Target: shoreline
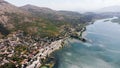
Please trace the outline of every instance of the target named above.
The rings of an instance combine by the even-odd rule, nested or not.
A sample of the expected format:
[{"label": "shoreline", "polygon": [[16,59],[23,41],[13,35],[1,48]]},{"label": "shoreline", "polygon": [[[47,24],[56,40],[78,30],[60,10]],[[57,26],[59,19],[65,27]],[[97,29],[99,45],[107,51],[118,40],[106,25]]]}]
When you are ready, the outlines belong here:
[{"label": "shoreline", "polygon": [[[83,27],[82,29],[71,31],[67,33],[68,32],[65,32],[65,36],[63,37],[57,38],[52,41],[51,39],[50,41],[46,39],[41,39],[38,41],[36,41],[36,40],[31,37],[33,36],[25,36],[23,32],[19,31],[21,32],[14,33],[10,35],[5,39],[1,39],[0,41],[2,46],[7,45],[5,46],[9,45],[9,48],[6,48],[10,50],[11,51],[4,51],[4,54],[8,54],[9,55],[3,60],[5,64],[6,63],[10,63],[15,65],[15,67],[19,67],[20,66],[22,68],[40,68],[42,66],[47,66],[45,67],[49,66],[45,64],[49,63],[48,64],[50,63],[46,62],[50,57],[50,56],[54,51],[58,50],[64,46],[66,44],[70,42],[66,41],[70,38],[77,39],[81,41],[84,41],[84,38],[82,38],[82,33],[84,32],[85,28]],[[25,59],[23,59],[21,58],[25,57]],[[7,58],[8,58],[11,60],[5,59]],[[3,44],[5,43],[7,42],[7,44]],[[14,57],[14,55],[18,55],[16,56]],[[17,54],[20,53],[20,55]],[[11,57],[12,58],[14,58],[12,60]],[[20,45],[22,46],[19,46]],[[11,49],[12,48],[14,49]],[[10,54],[10,57],[9,56]],[[13,60],[14,59],[16,59],[14,60]],[[9,61],[6,61],[7,60]]]},{"label": "shoreline", "polygon": [[[69,42],[70,40],[68,38],[71,38],[75,40],[75,39],[80,41],[84,42],[88,41],[84,38],[83,37],[83,32],[87,29],[84,27],[79,31],[78,30],[77,35],[72,34],[74,35],[72,36],[73,35],[57,40],[52,42],[46,47],[40,49],[39,51],[40,52],[36,54],[31,60],[31,61],[28,62],[26,67],[25,65],[24,67],[24,64],[22,64],[22,68],[41,68],[41,66],[46,66],[46,60],[49,59],[51,54],[57,50],[58,50],[64,46],[64,43],[67,43],[65,42],[67,38],[68,40]],[[48,64],[49,64],[49,63],[48,62]],[[54,65],[53,64],[53,66],[54,66]],[[52,67],[51,66],[51,68],[52,68]]]},{"label": "shoreline", "polygon": [[[52,53],[53,53],[57,50],[61,49],[65,44],[69,43],[69,40],[70,38],[80,40],[78,41],[83,41],[84,43],[84,38],[82,38],[82,34],[85,30],[85,28],[80,29],[82,30],[77,30],[70,32],[69,32],[65,34],[66,36],[59,38],[55,39],[57,40],[52,41],[48,41],[45,39],[43,39],[40,43],[39,41],[35,41],[31,36],[29,37],[23,35],[23,32],[14,33],[12,34],[7,38],[6,39],[2,39],[1,43],[2,45],[6,45],[7,47],[7,44],[3,44],[7,42],[8,43],[10,47],[7,49],[11,49],[9,52],[4,51],[6,52],[4,53],[12,56],[10,57],[9,56],[6,58],[11,58],[11,57],[14,58],[16,59],[17,57],[17,60],[7,61],[8,64],[10,62],[16,65],[14,66],[16,67],[20,66],[22,68],[40,68],[41,66],[52,67],[49,65],[53,65],[54,64],[46,65],[50,63],[48,63],[49,57],[51,60],[51,57],[50,57]],[[20,53],[20,55],[14,57],[15,54],[16,56],[19,51]],[[24,59],[21,61],[20,61],[22,57],[25,57],[25,59]],[[19,45],[22,45],[22,47],[19,47]],[[12,46],[13,50],[12,51],[11,47],[12,45],[13,47]],[[14,52],[14,49],[17,49],[18,51],[15,50]],[[48,42],[44,42],[44,40],[46,41]],[[28,45],[30,47],[27,47]],[[29,38],[29,42],[28,40]],[[26,44],[27,46],[25,46]],[[53,58],[54,60],[54,57]]]},{"label": "shoreline", "polygon": [[[42,58],[44,60],[48,58],[46,57],[49,57],[51,53],[52,53],[57,50],[58,50],[63,47],[63,43],[65,39],[61,39],[53,42],[48,46],[44,48],[40,49],[39,53],[35,56],[33,57],[31,62],[28,62],[28,64],[26,68],[38,68],[42,66]],[[22,64],[22,68],[24,67]],[[34,61],[32,60],[37,59]],[[31,63],[31,64],[30,65],[30,63]]]}]

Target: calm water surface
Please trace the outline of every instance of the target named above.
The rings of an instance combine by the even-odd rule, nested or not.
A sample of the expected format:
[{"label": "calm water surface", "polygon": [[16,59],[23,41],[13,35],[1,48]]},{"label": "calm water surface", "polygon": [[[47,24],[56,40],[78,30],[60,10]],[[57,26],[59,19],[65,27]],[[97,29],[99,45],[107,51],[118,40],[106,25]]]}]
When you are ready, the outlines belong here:
[{"label": "calm water surface", "polygon": [[[110,22],[112,21],[103,22],[107,19],[103,19],[102,20],[98,20],[93,24],[86,27],[87,28],[86,33],[88,35],[84,36],[91,42],[86,43],[80,42],[74,42],[70,43],[68,47],[63,48],[63,49],[56,52],[55,55],[56,53],[56,58],[58,59],[57,66],[56,64],[55,68],[120,68],[120,24],[114,23]],[[108,20],[110,20],[113,18],[109,18]]]}]

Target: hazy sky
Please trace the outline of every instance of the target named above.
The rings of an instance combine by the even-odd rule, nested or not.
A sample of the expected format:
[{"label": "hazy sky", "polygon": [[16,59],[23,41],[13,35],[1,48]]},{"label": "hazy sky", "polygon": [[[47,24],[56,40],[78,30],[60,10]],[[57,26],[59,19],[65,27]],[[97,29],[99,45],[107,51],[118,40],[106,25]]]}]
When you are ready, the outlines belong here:
[{"label": "hazy sky", "polygon": [[105,7],[117,5],[120,5],[120,0],[5,0],[17,6],[22,6],[26,4],[30,4],[42,7],[47,7],[57,10],[70,10],[74,11],[85,10],[94,10]]}]

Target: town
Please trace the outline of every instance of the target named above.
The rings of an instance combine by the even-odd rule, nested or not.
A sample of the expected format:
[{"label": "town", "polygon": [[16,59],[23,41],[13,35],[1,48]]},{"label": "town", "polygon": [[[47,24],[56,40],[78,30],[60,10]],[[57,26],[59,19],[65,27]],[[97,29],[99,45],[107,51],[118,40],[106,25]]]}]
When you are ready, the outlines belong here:
[{"label": "town", "polygon": [[79,34],[80,36],[83,31],[84,33],[85,28],[83,28],[79,30],[74,29],[72,28],[64,27],[64,29],[63,34],[65,35],[60,34],[65,37],[58,36],[60,37],[47,38],[49,37],[42,38],[36,37],[33,38],[32,36],[25,36],[23,31],[13,32],[15,33],[10,34],[5,38],[4,39],[0,39],[0,62],[1,60],[0,65],[1,67],[5,65],[9,65],[13,67],[30,68],[38,68],[42,65],[43,61],[48,58],[50,54],[56,50],[57,50],[63,47],[64,46],[64,42],[66,38],[71,37],[77,38],[78,37],[79,39]]}]

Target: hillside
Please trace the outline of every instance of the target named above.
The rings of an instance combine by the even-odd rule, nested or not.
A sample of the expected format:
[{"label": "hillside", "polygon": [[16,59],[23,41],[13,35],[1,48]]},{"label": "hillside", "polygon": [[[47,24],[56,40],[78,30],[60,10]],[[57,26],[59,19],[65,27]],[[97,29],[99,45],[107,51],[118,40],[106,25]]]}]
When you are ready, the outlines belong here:
[{"label": "hillside", "polygon": [[30,12],[23,10],[20,9],[20,8],[13,5],[3,0],[0,0],[0,26],[1,24],[0,29],[1,27],[0,32],[0,36],[1,34],[3,35],[7,35],[12,32],[15,32],[21,30],[28,34],[35,35],[33,34],[43,35],[51,33],[50,35],[54,35],[58,34],[57,28],[58,29],[54,24],[53,24],[47,20],[41,19],[43,18],[38,18],[31,15]]},{"label": "hillside", "polygon": [[79,23],[80,24],[86,24],[86,23],[91,21],[93,19],[94,15],[85,14],[81,14],[77,12],[69,11],[59,11],[53,10],[49,8],[43,7],[39,7],[32,5],[26,5],[21,7],[17,7],[3,0],[0,0],[0,26],[1,24],[0,28],[3,30],[0,30],[0,35],[7,35],[13,32],[16,32],[20,30],[20,31],[24,31],[27,34],[36,36],[37,35],[43,37],[50,36],[54,37],[52,36],[57,36],[61,34],[61,31],[63,31],[65,26],[67,25],[67,28],[69,25],[69,29],[71,27],[77,27]]},{"label": "hillside", "polygon": [[[15,28],[15,19],[13,18],[20,17],[18,18],[23,18],[27,17],[29,14],[28,12],[21,10],[17,7],[3,0],[0,0],[0,23],[1,27],[0,25],[1,31],[0,29],[1,34],[2,34],[6,35],[10,32],[8,31],[14,28]],[[22,21],[22,20],[21,19],[21,21]],[[20,22],[20,21],[19,20],[19,22]],[[25,16],[25,17],[24,17],[24,16]]]},{"label": "hillside", "polygon": [[46,58],[47,57],[48,59],[48,55],[55,51],[55,50],[60,48],[64,45],[64,41],[69,37],[76,38],[84,42],[86,41],[85,39],[81,37],[82,33],[83,32],[87,29],[86,28],[85,26],[89,24],[88,22],[90,22],[94,19],[99,18],[101,18],[101,16],[97,14],[93,13],[87,13],[81,14],[77,12],[69,11],[58,11],[50,9],[51,8],[32,6],[34,5],[26,5],[21,7],[17,7],[3,0],[0,0],[0,68],[36,68],[36,60],[38,64],[38,68],[42,65],[46,64],[46,61],[48,66],[48,62]]},{"label": "hillside", "polygon": [[20,8],[20,9],[28,11],[34,16],[40,17],[41,18],[48,19],[52,22],[54,23],[59,22],[59,23],[64,22],[73,24],[80,23],[84,23],[88,22],[87,18],[86,20],[82,20],[85,19],[86,15],[85,17],[84,15],[77,12],[69,11],[58,11],[54,10],[44,7],[39,7],[31,5],[26,5],[21,7]]}]

